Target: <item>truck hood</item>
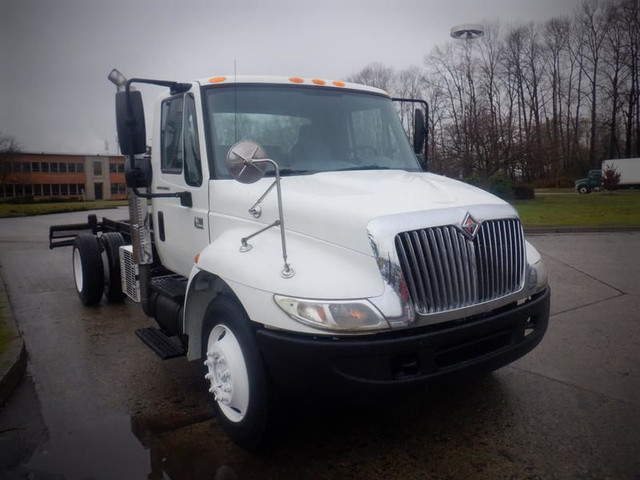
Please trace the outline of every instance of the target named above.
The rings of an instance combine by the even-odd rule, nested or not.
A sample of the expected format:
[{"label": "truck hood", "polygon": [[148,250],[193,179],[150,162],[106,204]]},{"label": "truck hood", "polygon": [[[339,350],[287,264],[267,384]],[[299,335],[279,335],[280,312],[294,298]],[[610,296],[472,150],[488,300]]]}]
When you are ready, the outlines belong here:
[{"label": "truck hood", "polygon": [[[282,195],[286,230],[306,235],[370,255],[372,252],[367,233],[367,226],[373,218],[419,212],[424,212],[424,227],[432,225],[430,211],[447,209],[453,211],[460,209],[451,219],[451,223],[461,222],[468,207],[482,205],[507,205],[504,201],[484,191],[464,183],[431,173],[390,170],[331,172],[282,178]],[[252,185],[243,185],[233,181],[212,185],[212,208],[224,214],[250,219],[247,211],[273,181],[273,178],[265,178]],[[276,192],[272,191],[262,204],[262,215],[258,221],[267,224],[277,219],[277,205]]]}]

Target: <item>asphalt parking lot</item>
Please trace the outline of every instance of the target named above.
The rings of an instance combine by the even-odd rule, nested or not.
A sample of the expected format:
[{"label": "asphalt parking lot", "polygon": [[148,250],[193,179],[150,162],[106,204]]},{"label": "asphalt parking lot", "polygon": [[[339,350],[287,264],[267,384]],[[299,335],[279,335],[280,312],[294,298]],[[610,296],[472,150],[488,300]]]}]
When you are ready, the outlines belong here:
[{"label": "asphalt parking lot", "polygon": [[[553,234],[528,237],[546,260],[552,287],[552,315],[547,335],[540,346],[524,358],[490,375],[376,406],[287,405],[277,442],[260,454],[248,454],[229,441],[211,416],[197,366],[182,359],[163,362],[137,340],[133,331],[150,323],[133,303],[85,309],[79,303],[73,286],[70,249],[47,250],[48,225],[84,221],[86,214],[65,214],[0,220],[0,274],[5,283],[14,315],[29,353],[28,374],[0,413],[0,477],[50,479],[170,478],[174,480],[215,478],[406,479],[504,478],[509,479],[640,479],[640,253],[640,232]],[[111,211],[107,215],[126,216],[126,211]]]}]

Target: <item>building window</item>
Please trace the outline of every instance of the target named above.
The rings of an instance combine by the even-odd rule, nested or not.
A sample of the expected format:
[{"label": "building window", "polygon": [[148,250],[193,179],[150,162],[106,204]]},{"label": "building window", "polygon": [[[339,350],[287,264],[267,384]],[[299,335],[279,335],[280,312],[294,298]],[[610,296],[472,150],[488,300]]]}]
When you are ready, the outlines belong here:
[{"label": "building window", "polygon": [[78,194],[80,195],[84,195],[84,184],[76,184]]},{"label": "building window", "polygon": [[102,176],[103,174],[102,166],[102,162],[100,161],[94,161],[93,168],[94,172],[94,176]]},{"label": "building window", "polygon": [[124,164],[122,163],[110,163],[109,165],[109,169],[110,173],[123,173],[124,171]]},{"label": "building window", "polygon": [[34,172],[40,172],[40,162],[31,162],[31,171]]},{"label": "building window", "polygon": [[67,166],[67,171],[70,173],[75,173],[76,171],[76,164],[74,163],[68,163]]},{"label": "building window", "polygon": [[50,167],[49,163],[45,162],[42,162],[41,167],[41,171],[45,173],[47,173],[50,171]]},{"label": "building window", "polygon": [[80,173],[84,172],[84,164],[82,163],[76,163],[76,172]]},{"label": "building window", "polygon": [[23,162],[22,168],[24,169],[22,171],[26,173],[30,173],[31,171],[31,162]]},{"label": "building window", "polygon": [[58,173],[58,163],[56,162],[51,162],[50,165],[50,169],[51,173]]},{"label": "building window", "polygon": [[49,184],[43,184],[42,187],[42,194],[45,196],[50,196],[51,194],[51,185]]},{"label": "building window", "polygon": [[58,184],[52,184],[51,187],[51,194],[54,195],[59,195],[60,193],[60,185]]},{"label": "building window", "polygon": [[67,173],[67,164],[62,162],[60,162],[59,165],[59,172],[62,173]]},{"label": "building window", "polygon": [[63,195],[69,195],[69,191],[68,184],[61,184],[60,187],[60,194]]}]

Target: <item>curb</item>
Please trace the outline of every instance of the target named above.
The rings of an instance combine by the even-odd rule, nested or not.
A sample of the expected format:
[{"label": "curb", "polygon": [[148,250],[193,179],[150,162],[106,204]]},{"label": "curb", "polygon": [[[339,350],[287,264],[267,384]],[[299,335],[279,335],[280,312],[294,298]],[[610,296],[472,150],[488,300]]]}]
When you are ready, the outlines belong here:
[{"label": "curb", "polygon": [[15,322],[2,278],[0,276],[0,310],[3,317],[2,321],[9,332],[9,340],[4,353],[0,354],[0,406],[4,405],[22,378],[26,370],[27,362],[27,354],[24,342],[21,337]]}]

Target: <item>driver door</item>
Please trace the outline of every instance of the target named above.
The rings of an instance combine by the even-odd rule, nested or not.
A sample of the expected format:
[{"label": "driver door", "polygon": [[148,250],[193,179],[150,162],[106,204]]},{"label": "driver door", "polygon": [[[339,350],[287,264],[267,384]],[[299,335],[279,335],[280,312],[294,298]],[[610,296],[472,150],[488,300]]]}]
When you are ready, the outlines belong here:
[{"label": "driver door", "polygon": [[194,258],[209,242],[208,207],[208,174],[206,162],[202,162],[201,147],[205,143],[198,120],[199,91],[195,90],[171,97],[161,102],[160,137],[155,144],[160,157],[160,173],[154,186],[154,191],[158,193],[179,192],[187,191],[191,193],[192,205],[182,205],[180,198],[153,198],[154,226],[157,250],[164,266],[171,270],[184,276],[188,276],[194,262]]}]

